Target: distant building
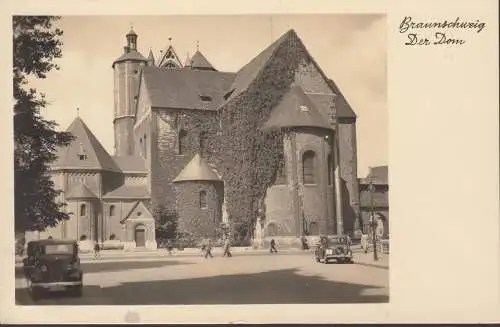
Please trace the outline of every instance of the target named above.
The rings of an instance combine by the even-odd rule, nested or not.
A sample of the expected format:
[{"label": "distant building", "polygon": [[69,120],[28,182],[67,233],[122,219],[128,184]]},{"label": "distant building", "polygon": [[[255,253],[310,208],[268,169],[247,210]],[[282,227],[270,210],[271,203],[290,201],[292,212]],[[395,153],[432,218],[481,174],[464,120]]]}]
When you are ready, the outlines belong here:
[{"label": "distant building", "polygon": [[[269,237],[298,237],[305,234],[334,233],[357,229],[359,213],[356,136],[356,115],[334,82],[328,78],[311,56],[293,29],[287,32],[237,72],[222,72],[217,70],[198,49],[183,65],[171,44],[163,51],[157,61],[151,50],[147,58],[137,51],[137,33],[132,30],[126,36],[127,42],[122,55],[112,63],[114,78],[114,116],[115,156],[110,156],[81,119],[77,117],[68,129],[77,137],[70,146],[58,152],[59,160],[53,165],[53,176],[57,187],[63,190],[60,200],[67,203],[71,219],[47,230],[44,236],[83,238],[98,241],[108,240],[111,236],[133,247],[155,247],[155,221],[151,214],[158,205],[177,212],[181,230],[198,237],[211,237],[222,222],[229,223],[240,208],[234,201],[240,201],[249,207],[258,205],[264,214],[258,222],[262,229],[259,233]],[[228,155],[220,143],[233,137],[228,131],[234,130],[237,119],[241,126],[254,126],[247,132],[250,139],[266,133],[283,133],[281,145],[274,150],[280,152],[283,162],[272,183],[266,186],[263,198],[240,199],[251,194],[243,189],[235,191],[234,176],[241,168],[232,163],[231,156],[255,155],[259,152],[239,154],[235,149]],[[246,176],[254,176],[252,163],[249,159]],[[246,177],[250,182],[244,187],[249,189],[260,181]],[[335,162],[340,166],[340,177],[335,174]],[[343,204],[341,212],[335,203]],[[342,220],[337,218],[342,211]]]},{"label": "distant building", "polygon": [[[383,231],[384,237],[389,237],[389,212],[388,193],[389,189],[388,178],[388,166],[371,167],[368,174],[365,178],[360,178],[359,183],[361,217],[364,233],[368,233],[370,226],[370,216],[372,205],[377,223],[383,225]],[[373,199],[369,189],[370,181],[374,185]]]}]

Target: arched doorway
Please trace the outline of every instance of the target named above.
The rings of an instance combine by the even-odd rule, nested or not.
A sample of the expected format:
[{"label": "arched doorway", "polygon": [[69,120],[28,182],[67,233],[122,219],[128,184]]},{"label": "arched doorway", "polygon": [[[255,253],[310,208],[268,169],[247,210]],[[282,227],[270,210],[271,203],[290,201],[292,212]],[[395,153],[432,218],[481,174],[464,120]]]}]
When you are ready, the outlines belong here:
[{"label": "arched doorway", "polygon": [[277,225],[274,223],[270,223],[267,225],[266,232],[266,236],[277,236],[278,228],[277,230]]},{"label": "arched doorway", "polygon": [[311,222],[310,225],[310,235],[319,235],[319,226],[317,222]]},{"label": "arched doorway", "polygon": [[136,245],[136,247],[145,247],[146,237],[146,231],[145,226],[141,224],[142,225],[137,225],[135,228],[134,234],[134,238]]}]

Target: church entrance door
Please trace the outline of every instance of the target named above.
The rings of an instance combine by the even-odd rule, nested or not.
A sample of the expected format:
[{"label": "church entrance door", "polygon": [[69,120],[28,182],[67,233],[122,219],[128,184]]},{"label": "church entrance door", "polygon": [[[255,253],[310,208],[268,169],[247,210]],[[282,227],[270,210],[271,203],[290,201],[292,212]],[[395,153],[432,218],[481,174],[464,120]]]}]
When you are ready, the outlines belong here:
[{"label": "church entrance door", "polygon": [[135,228],[135,239],[136,247],[144,247],[145,245],[145,227],[142,225],[140,225]]}]

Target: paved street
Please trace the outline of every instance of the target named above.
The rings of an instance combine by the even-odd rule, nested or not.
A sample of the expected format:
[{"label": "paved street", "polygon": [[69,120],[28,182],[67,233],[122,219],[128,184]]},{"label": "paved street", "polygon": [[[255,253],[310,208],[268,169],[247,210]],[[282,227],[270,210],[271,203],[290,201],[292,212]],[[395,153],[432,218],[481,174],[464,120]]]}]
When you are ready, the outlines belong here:
[{"label": "paved street", "polygon": [[388,302],[388,279],[389,271],[387,265],[373,266],[368,255],[355,253],[356,264],[322,264],[314,262],[310,253],[300,253],[256,254],[237,254],[231,258],[222,258],[218,252],[213,259],[205,259],[200,256],[181,256],[140,258],[110,259],[83,263],[84,277],[84,289],[82,298],[75,298],[56,293],[34,303],[30,297],[19,269],[16,269],[16,303],[23,305],[141,305],[168,304],[227,304],[360,303]]}]

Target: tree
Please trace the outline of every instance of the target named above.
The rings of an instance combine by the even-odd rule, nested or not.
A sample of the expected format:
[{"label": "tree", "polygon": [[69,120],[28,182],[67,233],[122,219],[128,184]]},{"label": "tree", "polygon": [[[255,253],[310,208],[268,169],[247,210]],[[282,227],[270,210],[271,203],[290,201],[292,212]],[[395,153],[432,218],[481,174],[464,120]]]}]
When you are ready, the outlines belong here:
[{"label": "tree", "polygon": [[175,239],[177,235],[178,219],[178,214],[174,211],[169,209],[163,205],[158,205],[154,210],[154,216],[157,223],[156,226],[156,235],[157,239]]},{"label": "tree", "polygon": [[68,145],[73,138],[68,132],[56,132],[57,123],[43,119],[39,110],[47,106],[44,94],[40,94],[34,89],[29,87],[29,78],[35,78],[44,79],[51,70],[60,68],[52,61],[62,55],[60,38],[63,33],[60,29],[54,28],[53,23],[57,21],[60,17],[42,16],[13,16],[13,60],[14,118],[15,218],[15,230],[19,232],[30,230],[43,230],[47,227],[56,225],[61,221],[69,218],[68,214],[63,211],[64,204],[56,202],[60,191],[56,190],[50,176],[50,165],[56,158],[56,147]]}]

